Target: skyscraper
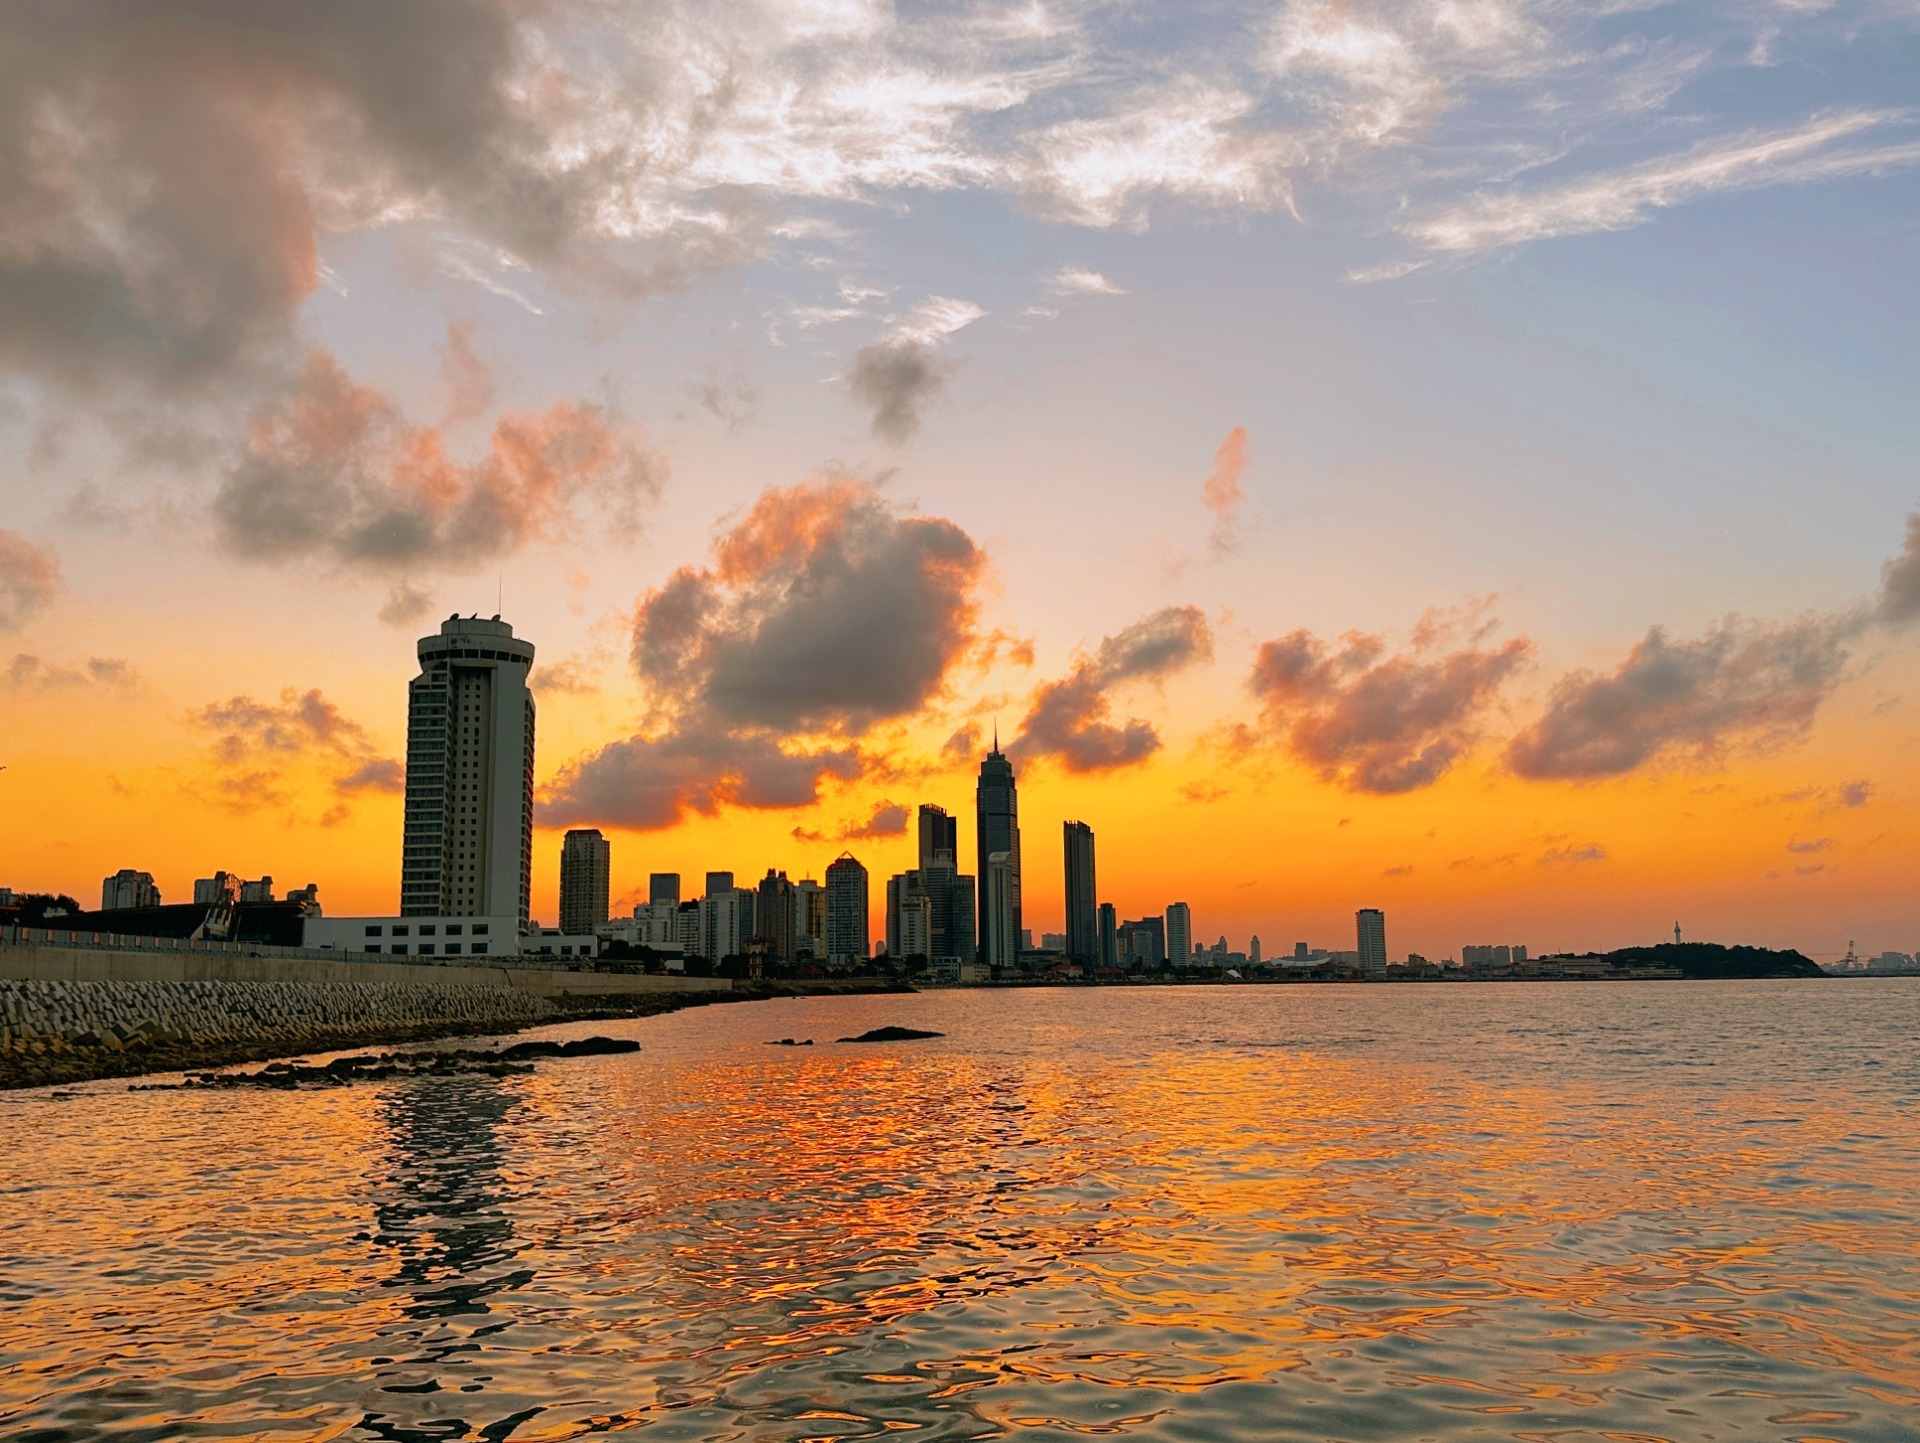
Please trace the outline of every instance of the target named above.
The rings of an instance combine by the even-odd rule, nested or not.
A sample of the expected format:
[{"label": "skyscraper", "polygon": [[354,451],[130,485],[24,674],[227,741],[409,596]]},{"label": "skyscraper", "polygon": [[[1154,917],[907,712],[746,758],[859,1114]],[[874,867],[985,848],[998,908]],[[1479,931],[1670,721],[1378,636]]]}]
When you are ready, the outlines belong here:
[{"label": "skyscraper", "polygon": [[803,953],[819,958],[825,955],[825,892],[821,883],[810,878],[794,883],[795,950],[797,955]]},{"label": "skyscraper", "polygon": [[796,924],[793,886],[784,872],[770,868],[759,886],[755,914],[755,936],[765,944],[765,959],[789,964],[795,956]]},{"label": "skyscraper", "polygon": [[919,867],[889,880],[889,949],[893,951],[899,940],[893,918],[897,904],[905,898],[924,897],[927,903],[927,954],[933,962],[968,962],[974,960],[976,902],[973,878],[957,872],[957,819],[937,805],[923,804],[918,809]]},{"label": "skyscraper", "polygon": [[918,865],[922,871],[941,866],[957,871],[957,820],[942,807],[930,804],[921,804],[918,810]]},{"label": "skyscraper", "polygon": [[609,914],[610,872],[610,844],[598,829],[573,829],[565,834],[561,851],[560,876],[559,924],[562,933],[585,934],[607,922]]},{"label": "skyscraper", "polygon": [[[996,967],[1017,966],[1022,929],[1020,836],[1018,824],[1016,779],[1011,763],[999,749],[996,733],[993,749],[981,764],[976,793],[977,835],[981,885],[978,937],[982,961]],[[1002,858],[1000,880],[994,881],[990,864],[995,856]]]},{"label": "skyscraper", "polygon": [[869,916],[869,875],[866,868],[849,853],[844,853],[826,868],[826,961],[832,966],[849,966],[868,960],[870,947]]},{"label": "skyscraper", "polygon": [[401,903],[401,915],[517,916],[524,925],[530,916],[535,735],[535,705],[527,684],[535,649],[501,620],[454,616],[442,624],[438,634],[418,641],[420,673],[410,684]]},{"label": "skyscraper", "polygon": [[1114,967],[1118,965],[1117,911],[1112,903],[1102,902],[1099,907],[1098,914],[1100,965],[1104,967]]},{"label": "skyscraper", "polygon": [[681,879],[678,873],[656,873],[649,874],[649,904],[670,903],[677,906],[681,900]]},{"label": "skyscraper", "polygon": [[1013,857],[1004,850],[986,856],[981,892],[982,930],[980,934],[981,961],[1010,970],[1018,966],[1020,946],[1018,927],[1016,865]]},{"label": "skyscraper", "polygon": [[1384,972],[1387,965],[1387,957],[1383,911],[1375,908],[1359,909],[1356,915],[1359,963],[1362,970],[1368,972]]},{"label": "skyscraper", "polygon": [[1100,965],[1100,954],[1094,834],[1089,825],[1079,821],[1066,821],[1063,828],[1064,838],[1066,955],[1069,961],[1085,968]]},{"label": "skyscraper", "polygon": [[1177,902],[1168,906],[1165,915],[1165,931],[1167,956],[1176,966],[1183,967],[1191,965],[1193,960],[1193,944],[1190,906],[1184,902]]}]

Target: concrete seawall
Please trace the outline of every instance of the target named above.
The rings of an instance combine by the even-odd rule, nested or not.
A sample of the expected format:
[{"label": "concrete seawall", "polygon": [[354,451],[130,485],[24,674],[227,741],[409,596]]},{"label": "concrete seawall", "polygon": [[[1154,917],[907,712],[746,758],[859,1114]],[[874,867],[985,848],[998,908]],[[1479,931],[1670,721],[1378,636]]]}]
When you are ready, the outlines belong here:
[{"label": "concrete seawall", "polygon": [[159,1070],[464,1032],[502,1032],[605,1008],[649,1011],[722,997],[733,990],[728,980],[567,971],[537,967],[445,967],[373,962],[19,943],[0,945],[0,1087]]}]

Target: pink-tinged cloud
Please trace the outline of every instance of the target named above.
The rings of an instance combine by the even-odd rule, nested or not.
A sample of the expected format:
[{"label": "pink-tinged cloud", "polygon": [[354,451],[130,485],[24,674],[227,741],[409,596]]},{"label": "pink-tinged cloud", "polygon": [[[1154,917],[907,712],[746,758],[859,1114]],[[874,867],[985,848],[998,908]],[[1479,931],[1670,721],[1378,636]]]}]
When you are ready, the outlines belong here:
[{"label": "pink-tinged cloud", "polygon": [[542,413],[509,413],[496,422],[484,457],[466,464],[447,455],[439,428],[409,422],[387,394],[355,382],[330,354],[316,348],[309,356],[299,384],[278,406],[255,417],[243,455],[227,476],[212,507],[221,540],[233,552],[252,560],[309,559],[367,569],[468,571],[533,542],[559,539],[588,517],[615,529],[633,529],[660,487],[664,464],[642,446],[636,432],[601,406],[564,400]]},{"label": "pink-tinged cloud", "polygon": [[447,408],[439,423],[441,429],[483,416],[493,408],[496,390],[493,372],[473,346],[473,322],[454,321],[448,323],[446,340],[441,351],[442,376],[448,395]]},{"label": "pink-tinged cloud", "polygon": [[1481,645],[1478,635],[1457,650],[1443,650],[1447,630],[1423,623],[1411,652],[1391,656],[1382,637],[1349,633],[1337,650],[1303,630],[1260,646],[1250,682],[1269,733],[1324,778],[1358,792],[1395,795],[1434,784],[1471,750],[1502,687],[1534,655],[1532,642],[1518,637],[1492,649]]},{"label": "pink-tinged cloud", "polygon": [[1709,762],[1733,747],[1761,748],[1804,736],[1822,703],[1841,679],[1847,658],[1846,641],[1859,630],[1857,618],[1815,616],[1781,626],[1729,619],[1696,640],[1675,641],[1656,625],[1612,672],[1575,671],[1558,681],[1544,714],[1512,740],[1507,749],[1507,762],[1517,774],[1534,780],[1586,780],[1621,775],[1663,760]]},{"label": "pink-tinged cloud", "polygon": [[1079,656],[1065,677],[1041,685],[1034,693],[1027,715],[1008,751],[1018,759],[1056,759],[1071,773],[1110,772],[1146,760],[1162,747],[1158,731],[1144,720],[1132,719],[1117,725],[1110,720],[1113,689],[1129,682],[1160,679],[1212,655],[1212,634],[1203,614],[1196,606],[1168,607],[1103,640],[1095,654]]},{"label": "pink-tinged cloud", "polygon": [[0,529],[0,631],[15,632],[52,603],[61,589],[61,574],[57,556],[50,548],[34,543],[13,530]]},{"label": "pink-tinged cloud", "polygon": [[1203,504],[1215,517],[1211,542],[1216,554],[1230,550],[1237,542],[1235,531],[1240,507],[1244,499],[1243,478],[1248,464],[1246,432],[1244,426],[1236,426],[1230,431],[1217,450],[1211,471],[1202,486],[1201,497]]},{"label": "pink-tinged cloud", "polygon": [[949,520],[899,514],[870,485],[833,476],[790,488],[770,488],[715,544],[711,566],[683,566],[640,600],[633,629],[632,663],[650,701],[644,732],[602,748],[566,767],[547,793],[547,814],[561,820],[655,829],[727,806],[769,809],[811,806],[828,778],[850,779],[864,770],[857,743],[875,725],[914,714],[946,692],[948,674],[977,648],[978,590],[987,575],[985,554]]}]

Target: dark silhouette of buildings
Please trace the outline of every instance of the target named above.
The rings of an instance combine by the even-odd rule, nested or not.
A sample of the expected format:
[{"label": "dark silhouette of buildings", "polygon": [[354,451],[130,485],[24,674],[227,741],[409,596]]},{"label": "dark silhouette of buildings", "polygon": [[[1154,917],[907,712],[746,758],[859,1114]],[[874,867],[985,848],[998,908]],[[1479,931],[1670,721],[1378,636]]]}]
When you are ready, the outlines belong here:
[{"label": "dark silhouette of buildings", "polygon": [[1012,765],[999,748],[996,732],[993,748],[980,766],[976,792],[977,835],[981,900],[978,931],[982,961],[992,966],[1011,968],[1018,965],[1021,930],[1021,863],[1015,774]]},{"label": "dark silhouette of buildings", "polygon": [[1096,879],[1094,834],[1090,826],[1081,821],[1066,821],[1063,828],[1065,877],[1065,919],[1066,953],[1068,960],[1085,968],[1097,966],[1101,962]]}]

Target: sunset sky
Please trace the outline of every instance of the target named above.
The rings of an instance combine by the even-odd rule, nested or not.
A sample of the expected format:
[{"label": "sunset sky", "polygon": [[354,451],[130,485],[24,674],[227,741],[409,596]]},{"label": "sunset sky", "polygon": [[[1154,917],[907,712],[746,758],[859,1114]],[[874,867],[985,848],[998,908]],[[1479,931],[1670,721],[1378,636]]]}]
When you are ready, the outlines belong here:
[{"label": "sunset sky", "polygon": [[451,612],[501,613],[539,649],[535,913],[553,920],[561,831],[601,826],[628,905],[651,870],[815,875],[848,848],[881,880],[912,863],[904,811],[925,800],[959,812],[970,859],[974,769],[995,722],[1019,770],[1029,925],[1060,928],[1062,820],[1096,829],[1101,894],[1131,918],[1188,900],[1197,940],[1352,947],[1354,908],[1384,907],[1392,956],[1514,941],[1543,950],[1689,937],[1797,947],[1815,956],[1920,947],[1920,12],[1909,3],[955,3],[487,0],[74,3],[0,14],[0,885],[96,897],[104,873],[146,868],[175,901],[216,868],[319,887],[335,915],[397,907],[405,702],[416,640]]}]

